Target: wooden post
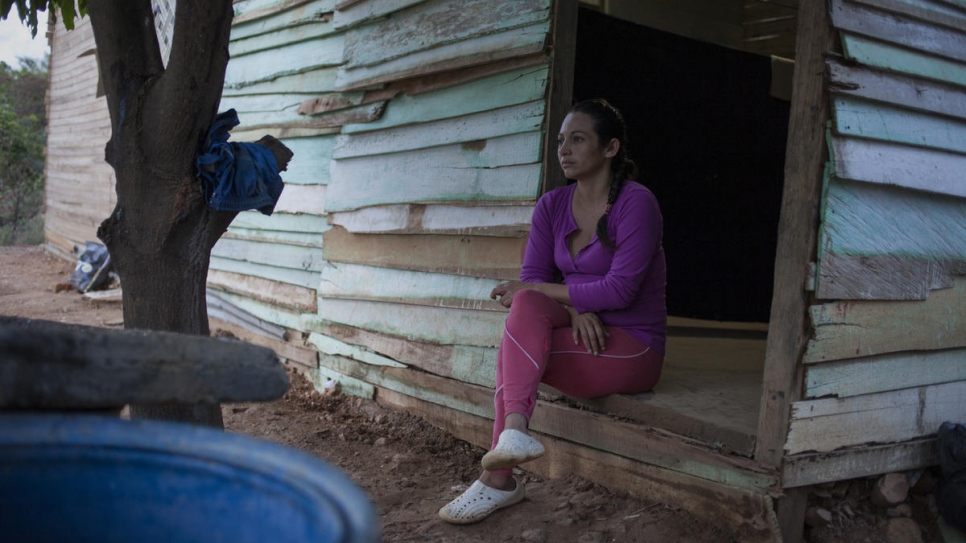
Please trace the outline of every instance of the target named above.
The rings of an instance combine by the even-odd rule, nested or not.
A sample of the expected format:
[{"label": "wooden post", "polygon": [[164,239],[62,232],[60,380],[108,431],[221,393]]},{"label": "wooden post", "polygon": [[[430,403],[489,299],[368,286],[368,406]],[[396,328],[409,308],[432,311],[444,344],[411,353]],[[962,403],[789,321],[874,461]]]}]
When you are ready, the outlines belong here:
[{"label": "wooden post", "polygon": [[543,170],[544,179],[542,191],[546,192],[566,184],[566,180],[557,160],[557,134],[565,116],[571,105],[575,65],[578,0],[555,0],[551,33],[551,60],[550,79],[548,83]]},{"label": "wooden post", "polygon": [[[811,299],[805,288],[810,266],[815,257],[824,164],[827,159],[824,135],[829,106],[825,84],[823,55],[836,47],[824,0],[802,0],[799,7],[795,70],[785,165],[785,178],[777,245],[773,296],[766,352],[757,444],[755,458],[764,465],[779,469],[783,459],[783,447],[787,436],[791,403],[801,398],[803,373],[800,361],[809,335],[808,308]],[[782,512],[783,541],[790,543],[801,541],[804,516],[804,500],[789,494],[788,501],[779,500],[778,510]]]}]

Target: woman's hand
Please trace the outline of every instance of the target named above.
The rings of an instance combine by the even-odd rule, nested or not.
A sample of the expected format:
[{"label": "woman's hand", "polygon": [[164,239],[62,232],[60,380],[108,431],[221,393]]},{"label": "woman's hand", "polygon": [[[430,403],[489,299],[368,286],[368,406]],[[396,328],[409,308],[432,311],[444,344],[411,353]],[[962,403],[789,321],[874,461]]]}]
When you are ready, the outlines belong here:
[{"label": "woman's hand", "polygon": [[497,299],[499,296],[499,301],[501,305],[507,308],[511,307],[514,295],[521,290],[529,288],[534,288],[535,284],[518,281],[505,281],[493,288],[490,294],[490,299]]},{"label": "woman's hand", "polygon": [[596,355],[606,349],[606,340],[610,335],[596,313],[591,312],[579,313],[571,306],[566,306],[571,316],[571,322],[574,344],[577,345],[581,340],[587,348],[589,353]]}]

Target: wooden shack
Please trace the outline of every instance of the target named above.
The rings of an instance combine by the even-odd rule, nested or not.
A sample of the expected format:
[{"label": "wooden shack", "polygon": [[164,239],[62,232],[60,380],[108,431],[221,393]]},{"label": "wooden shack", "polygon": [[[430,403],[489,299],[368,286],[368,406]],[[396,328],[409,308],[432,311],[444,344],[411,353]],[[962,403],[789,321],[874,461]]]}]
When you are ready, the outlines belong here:
[{"label": "wooden shack", "polygon": [[[806,490],[810,485],[932,465],[934,436],[941,421],[966,419],[966,63],[966,3],[962,0],[581,0],[238,0],[222,109],[236,108],[242,123],[231,138],[244,142],[270,132],[295,151],[275,214],[242,213],[212,253],[208,303],[213,326],[270,347],[316,382],[336,378],[345,391],[413,412],[472,444],[489,446],[495,358],[506,312],[487,295],[496,282],[517,277],[533,204],[544,191],[564,183],[556,163],[555,133],[571,100],[604,96],[623,109],[632,128],[632,152],[663,208],[668,266],[669,343],[664,375],[653,393],[578,401],[545,389],[532,424],[549,453],[527,468],[551,478],[572,473],[633,494],[674,504],[730,529],[742,541],[800,540]],[[46,236],[49,249],[69,256],[113,209],[112,173],[101,158],[111,125],[99,93],[89,20],[70,33],[56,25],[51,34]],[[172,2],[157,2],[161,43]]]}]

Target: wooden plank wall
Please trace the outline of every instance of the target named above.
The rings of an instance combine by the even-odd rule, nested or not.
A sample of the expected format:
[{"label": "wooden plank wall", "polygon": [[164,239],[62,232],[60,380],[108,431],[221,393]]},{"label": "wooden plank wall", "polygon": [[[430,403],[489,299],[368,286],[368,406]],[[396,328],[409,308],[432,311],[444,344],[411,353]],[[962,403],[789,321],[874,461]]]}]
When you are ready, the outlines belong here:
[{"label": "wooden plank wall", "polygon": [[784,485],[790,487],[936,464],[933,437],[943,420],[962,421],[966,408],[966,188],[961,172],[966,171],[966,11],[935,1],[832,0],[831,21],[840,32],[845,59],[827,61],[832,117],[820,232],[816,297],[825,301],[809,308],[814,332],[804,354],[804,398],[792,405],[791,423],[785,448]]},{"label": "wooden plank wall", "polygon": [[60,21],[54,25],[51,40],[52,54],[49,67],[50,87],[47,109],[48,123],[45,175],[45,237],[48,247],[65,256],[74,256],[75,246],[86,241],[97,241],[96,230],[100,223],[110,215],[116,202],[113,171],[104,161],[104,147],[110,136],[111,127],[106,101],[98,95],[98,73],[92,30],[89,17],[76,20],[75,30],[68,32]]},{"label": "wooden plank wall", "polygon": [[[487,295],[500,279],[516,278],[533,205],[541,190],[547,135],[547,103],[553,10],[562,8],[549,0],[526,0],[495,5],[488,0],[254,2],[238,2],[223,108],[235,107],[242,123],[232,138],[253,139],[272,132],[295,151],[282,200],[271,218],[248,212],[239,216],[213,252],[209,282],[215,326],[255,342],[281,344],[290,360],[316,382],[335,377],[348,390],[418,414],[481,446],[489,445],[496,353],[507,312]],[[742,527],[749,540],[766,539],[777,473],[704,443],[556,403],[544,402],[533,427],[557,450],[540,470],[547,475],[580,468],[581,474],[634,493],[656,495],[677,504],[693,503],[679,487],[714,489],[730,498],[701,502],[704,516]],[[635,476],[615,478],[605,466],[613,465]],[[576,2],[566,4],[571,25],[575,24]],[[302,64],[279,58],[279,51],[299,56]],[[739,511],[725,505],[742,502]]]}]

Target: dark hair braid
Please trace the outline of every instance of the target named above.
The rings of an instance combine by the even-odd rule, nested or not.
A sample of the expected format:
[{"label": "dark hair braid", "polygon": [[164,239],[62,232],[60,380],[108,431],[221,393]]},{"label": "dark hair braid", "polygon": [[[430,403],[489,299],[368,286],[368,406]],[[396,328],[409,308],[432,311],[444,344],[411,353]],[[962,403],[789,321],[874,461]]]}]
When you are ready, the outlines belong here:
[{"label": "dark hair braid", "polygon": [[611,161],[612,174],[606,207],[596,226],[597,237],[601,244],[610,249],[614,249],[616,244],[611,240],[608,230],[608,217],[611,207],[616,201],[626,180],[636,178],[637,166],[628,156],[627,148],[628,144],[626,132],[626,124],[621,113],[604,99],[592,99],[579,102],[572,107],[568,113],[580,112],[590,116],[593,121],[599,144],[603,147],[613,139],[617,139],[620,145],[617,153]]}]

